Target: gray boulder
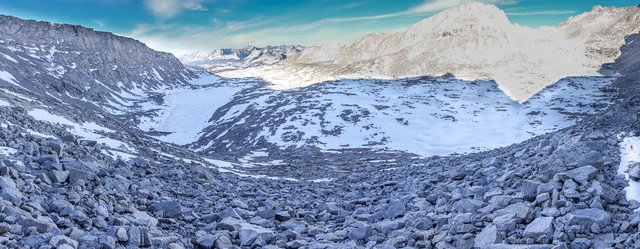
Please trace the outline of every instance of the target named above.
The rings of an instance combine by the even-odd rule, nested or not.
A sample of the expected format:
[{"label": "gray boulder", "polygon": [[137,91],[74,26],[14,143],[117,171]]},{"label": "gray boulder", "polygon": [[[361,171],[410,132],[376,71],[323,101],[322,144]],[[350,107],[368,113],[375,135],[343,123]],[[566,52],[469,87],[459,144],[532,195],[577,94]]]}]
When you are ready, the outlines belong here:
[{"label": "gray boulder", "polygon": [[522,184],[522,191],[524,199],[528,201],[531,201],[535,200],[538,194],[538,188],[540,184],[539,182],[528,180],[524,180]]},{"label": "gray boulder", "polygon": [[495,225],[490,225],[486,227],[481,231],[481,232],[477,234],[474,240],[474,246],[480,248],[484,248],[488,246],[496,243],[500,241],[499,240],[497,228]]},{"label": "gray boulder", "polygon": [[153,212],[161,217],[168,218],[175,218],[180,216],[182,211],[181,207],[179,203],[175,201],[160,201],[153,203],[150,207],[152,212]]},{"label": "gray boulder", "polygon": [[401,216],[406,212],[406,208],[405,204],[398,200],[392,200],[385,208],[383,212],[382,213],[384,218],[395,218]]},{"label": "gray boulder", "polygon": [[525,237],[532,238],[536,239],[544,235],[548,239],[552,238],[554,230],[553,224],[554,218],[552,217],[539,217],[532,221],[525,229],[523,235]]},{"label": "gray boulder", "polygon": [[223,219],[218,223],[218,227],[219,227],[222,229],[230,231],[234,231],[237,230],[241,222],[241,220],[231,217],[227,217]]},{"label": "gray boulder", "polygon": [[53,182],[60,183],[66,182],[70,174],[70,172],[69,171],[51,170],[48,175],[49,177]]},{"label": "gray boulder", "polygon": [[604,228],[608,225],[612,218],[611,214],[603,210],[599,209],[590,208],[588,209],[582,209],[573,211],[565,215],[571,226],[572,225],[579,225],[584,228],[591,228],[593,224],[597,224],[600,228]]},{"label": "gray boulder", "polygon": [[640,163],[633,163],[628,165],[628,172],[629,178],[635,181],[639,181],[640,179]]},{"label": "gray boulder", "polygon": [[64,245],[67,245],[71,247],[72,248],[77,248],[78,246],[78,242],[66,236],[62,235],[55,235],[57,236],[53,236],[49,241],[49,245],[50,245],[56,248],[60,248]]},{"label": "gray boulder", "polygon": [[471,212],[476,210],[482,207],[484,203],[480,201],[471,199],[461,199],[453,204],[453,209],[459,212]]},{"label": "gray boulder", "polygon": [[526,218],[530,212],[530,208],[529,207],[526,203],[519,202],[510,205],[502,209],[498,210],[496,210],[493,214],[494,217],[497,217],[509,214],[513,214],[515,218],[516,217],[522,219]]},{"label": "gray boulder", "polygon": [[274,232],[272,230],[255,225],[246,223],[242,223],[240,227],[239,232],[240,244],[243,246],[250,246],[259,238],[267,242],[271,241],[274,236]]},{"label": "gray boulder", "polygon": [[216,236],[210,234],[206,234],[201,236],[200,236],[196,239],[196,243],[195,244],[200,248],[207,249],[212,249],[217,239]]},{"label": "gray boulder", "polygon": [[146,247],[151,246],[151,240],[150,236],[149,231],[147,228],[141,227],[130,227],[127,232],[128,240],[128,244],[129,246],[138,247]]},{"label": "gray boulder", "polygon": [[69,172],[68,178],[71,184],[79,180],[83,180],[85,181],[90,180],[96,177],[94,169],[86,164],[78,161],[68,161],[63,163],[65,170]]},{"label": "gray boulder", "polygon": [[57,228],[56,224],[49,218],[44,216],[39,216],[35,218],[28,217],[23,219],[19,224],[25,228],[31,227],[35,227],[36,230],[40,233],[47,233],[51,232],[56,228]]},{"label": "gray boulder", "polygon": [[569,178],[579,183],[584,183],[593,178],[594,178],[598,171],[598,169],[590,165],[586,165],[588,166],[583,166],[563,173],[559,173],[560,178],[563,180],[569,179]]},{"label": "gray boulder", "polygon": [[367,225],[363,225],[350,230],[348,235],[349,239],[354,240],[365,240],[369,237],[371,236],[372,230],[371,226]]}]

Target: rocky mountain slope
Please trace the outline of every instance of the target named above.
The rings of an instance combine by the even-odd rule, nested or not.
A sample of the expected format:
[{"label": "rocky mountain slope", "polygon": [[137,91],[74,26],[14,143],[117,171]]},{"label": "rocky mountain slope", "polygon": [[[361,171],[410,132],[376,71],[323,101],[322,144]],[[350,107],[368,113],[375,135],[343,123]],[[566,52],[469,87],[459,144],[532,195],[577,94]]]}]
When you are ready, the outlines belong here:
[{"label": "rocky mountain slope", "polygon": [[472,80],[476,79],[495,80],[501,90],[515,101],[524,102],[541,90],[567,76],[581,76],[596,75],[602,64],[612,62],[620,53],[619,48],[623,43],[626,35],[640,31],[640,8],[595,8],[590,12],[572,18],[557,27],[528,28],[511,23],[503,11],[494,6],[477,3],[471,3],[449,9],[406,28],[392,32],[367,35],[348,45],[331,44],[307,48],[301,53],[290,58],[280,65],[225,72],[224,77],[260,77],[271,82],[279,89],[304,86],[320,82],[341,79],[391,79],[423,76],[427,75],[436,76],[452,74],[461,79]]},{"label": "rocky mountain slope", "polygon": [[[9,153],[3,154],[0,187],[2,245],[10,247],[21,245],[75,248],[119,248],[126,247],[187,248],[399,248],[630,248],[638,244],[638,201],[626,201],[622,190],[627,183],[616,172],[622,138],[617,135],[637,128],[637,117],[640,96],[624,97],[606,110],[585,119],[574,126],[518,144],[482,153],[401,161],[365,159],[366,154],[348,154],[320,153],[305,157],[303,167],[310,174],[328,179],[313,181],[243,177],[205,166],[205,161],[190,157],[188,153],[141,136],[131,140],[141,148],[139,157],[111,157],[104,154],[103,147],[88,140],[73,140],[64,128],[33,119],[18,107],[0,106],[3,123],[2,139]],[[289,168],[266,166],[265,171],[290,179],[298,174]],[[25,127],[50,131],[57,136],[50,138],[23,135]],[[625,86],[637,87],[638,78],[629,78]],[[313,165],[323,165],[323,170],[313,170]]]},{"label": "rocky mountain slope", "polygon": [[196,78],[196,74],[186,69],[172,54],[154,51],[139,41],[78,26],[26,20],[8,16],[0,16],[0,84],[14,92],[35,94],[40,97],[57,99],[63,102],[75,102],[85,105],[89,108],[105,110],[114,113],[120,113],[132,104],[133,99],[144,97],[146,92],[157,91],[186,84],[190,80]]},{"label": "rocky mountain slope", "polygon": [[254,67],[266,65],[272,65],[280,62],[293,55],[302,51],[304,47],[300,46],[283,45],[281,46],[268,46],[262,48],[251,46],[240,49],[219,49],[206,52],[197,52],[181,57],[181,60],[184,64],[204,68],[210,72],[215,73],[223,71],[242,69],[250,67]]},{"label": "rocky mountain slope", "polygon": [[[244,129],[235,130],[224,127],[238,136],[253,132],[236,119],[244,117],[255,128],[267,114],[286,116],[284,121],[299,120],[324,123],[326,118],[315,120],[315,109],[307,115],[290,106],[295,103],[310,104],[331,102],[336,91],[346,92],[336,84],[317,85],[304,95],[301,89],[279,93],[270,92],[260,101],[258,95],[269,88],[265,82],[230,80],[186,71],[181,65],[150,61],[162,79],[133,74],[123,87],[106,84],[119,79],[101,80],[82,70],[68,69],[67,74],[83,75],[88,81],[66,81],[50,76],[52,81],[42,81],[48,64],[21,50],[0,57],[0,235],[0,247],[62,248],[416,248],[633,248],[640,244],[640,202],[626,197],[627,178],[617,170],[628,154],[640,155],[640,151],[632,150],[624,154],[625,142],[639,134],[640,95],[638,91],[640,62],[632,56],[639,52],[640,35],[628,36],[620,58],[610,66],[621,74],[612,84],[618,91],[591,87],[597,81],[574,78],[551,88],[551,92],[537,96],[567,110],[546,109],[550,116],[565,117],[551,111],[569,113],[592,105],[579,102],[601,98],[610,103],[580,114],[576,124],[508,146],[472,154],[423,157],[400,151],[362,149],[335,151],[289,147],[266,150],[246,163],[235,158],[242,155],[209,150],[201,153],[155,139],[155,133],[142,132],[131,120],[146,120],[173,115],[166,127],[181,126],[181,120],[191,120],[193,112],[201,112],[198,94],[212,86],[221,95],[211,118],[229,112],[229,119]],[[128,97],[132,104],[116,115],[109,109],[86,110],[88,101],[58,96],[54,86],[63,83],[107,89],[109,94],[124,94],[128,84],[144,90]],[[503,112],[477,108],[471,103],[457,107],[456,94],[486,91],[494,95],[498,91],[482,82],[452,81],[457,87],[449,87],[433,107],[456,110],[453,117],[466,115],[468,107],[479,112]],[[447,85],[449,78],[424,78],[385,83],[363,95],[345,95],[338,111],[349,110],[349,102],[391,90],[428,89],[438,84]],[[173,92],[191,91],[191,112],[164,111],[165,106],[174,106]],[[8,30],[42,28],[44,33],[50,33],[62,26],[10,19],[17,22],[17,27],[1,27]],[[124,56],[113,61],[83,62],[76,68],[110,67],[129,64]],[[91,32],[79,37],[67,36],[61,47],[107,35]],[[360,113],[352,112],[330,121],[344,123],[364,120]],[[112,52],[118,54],[121,47],[138,46],[136,41],[115,36],[108,38],[122,41]],[[20,46],[0,43],[2,54],[18,47],[28,50],[28,42]],[[149,53],[156,59],[165,55],[141,47],[129,53]],[[280,133],[280,119],[274,118],[267,125]],[[574,91],[590,96],[582,99],[565,95]],[[32,66],[16,69],[11,59],[22,62]],[[251,106],[245,115],[237,115],[241,105]],[[500,104],[510,115],[519,116],[506,104]],[[194,125],[207,127],[208,118]],[[32,74],[18,74],[19,70],[34,70]],[[207,128],[207,135],[216,135],[214,128]],[[286,164],[272,163],[274,159],[287,160]],[[391,116],[405,113],[388,109]],[[266,104],[263,111],[253,103]],[[394,104],[412,107],[403,101]],[[177,61],[167,54],[166,61]]]}]

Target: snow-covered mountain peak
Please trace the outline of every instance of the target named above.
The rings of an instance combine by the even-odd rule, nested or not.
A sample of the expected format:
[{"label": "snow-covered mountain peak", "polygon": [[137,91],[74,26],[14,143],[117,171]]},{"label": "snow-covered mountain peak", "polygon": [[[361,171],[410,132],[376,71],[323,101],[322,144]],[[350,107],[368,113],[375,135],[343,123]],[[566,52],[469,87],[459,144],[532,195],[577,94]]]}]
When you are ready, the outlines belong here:
[{"label": "snow-covered mountain peak", "polygon": [[565,77],[599,75],[599,69],[603,64],[610,63],[618,56],[625,36],[640,31],[640,8],[596,8],[592,11],[570,19],[561,25],[554,27],[530,28],[511,23],[504,12],[495,6],[479,3],[471,3],[449,9],[401,30],[385,33],[369,34],[349,45],[324,45],[308,48],[279,65],[224,72],[223,77],[260,77],[273,83],[275,89],[285,89],[340,79],[391,79],[452,74],[461,79],[472,80],[495,80],[501,90],[515,101],[524,102],[543,89]]},{"label": "snow-covered mountain peak", "polygon": [[473,2],[448,9],[437,14],[430,18],[425,19],[415,24],[411,29],[419,29],[424,27],[445,29],[455,27],[471,25],[488,26],[494,27],[509,28],[511,24],[505,13],[494,5]]}]

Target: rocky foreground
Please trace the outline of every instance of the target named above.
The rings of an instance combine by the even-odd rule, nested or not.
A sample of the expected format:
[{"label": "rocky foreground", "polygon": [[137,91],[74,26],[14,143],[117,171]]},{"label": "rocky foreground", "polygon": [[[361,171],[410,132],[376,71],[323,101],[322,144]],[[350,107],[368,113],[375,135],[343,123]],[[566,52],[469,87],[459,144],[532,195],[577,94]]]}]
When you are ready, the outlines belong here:
[{"label": "rocky foreground", "polygon": [[[626,199],[624,189],[627,184],[622,175],[617,174],[622,135],[639,131],[640,97],[637,74],[640,63],[630,58],[613,66],[627,73],[615,83],[621,92],[619,100],[605,111],[586,118],[574,126],[508,147],[475,154],[397,161],[391,165],[385,160],[366,163],[354,161],[362,154],[308,156],[306,163],[290,168],[271,167],[270,175],[295,178],[297,171],[316,170],[316,176],[323,176],[320,166],[331,158],[335,180],[312,182],[239,176],[218,168],[206,167],[193,153],[148,138],[123,131],[120,138],[137,147],[141,157],[121,158],[106,155],[104,145],[71,135],[64,127],[34,120],[19,106],[0,106],[0,118],[8,123],[0,128],[0,145],[11,153],[0,154],[0,246],[11,248],[120,248],[124,247],[187,248],[629,248],[640,247],[640,214],[634,212],[640,204]],[[56,134],[54,138],[27,133],[25,129]],[[622,53],[637,54],[637,48],[630,45]],[[640,42],[640,36],[628,38]]]}]

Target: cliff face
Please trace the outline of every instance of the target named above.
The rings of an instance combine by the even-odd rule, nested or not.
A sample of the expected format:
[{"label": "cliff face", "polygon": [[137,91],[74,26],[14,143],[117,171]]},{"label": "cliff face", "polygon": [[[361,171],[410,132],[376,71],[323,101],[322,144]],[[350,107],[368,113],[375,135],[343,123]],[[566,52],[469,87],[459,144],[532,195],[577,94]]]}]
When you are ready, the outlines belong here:
[{"label": "cliff face", "polygon": [[129,95],[143,95],[143,93],[184,84],[197,76],[183,66],[179,60],[169,53],[154,51],[139,41],[75,25],[55,24],[45,22],[21,19],[9,16],[0,16],[0,70],[5,75],[0,83],[10,83],[6,86],[18,89],[23,88],[35,93],[64,97],[78,98],[100,103],[110,103],[123,104]]},{"label": "cliff face", "polygon": [[634,34],[626,37],[626,44],[621,49],[622,52],[620,57],[612,64],[612,68],[618,72],[621,76],[614,84],[622,89],[621,94],[628,96],[640,95],[640,44],[640,34]]}]

